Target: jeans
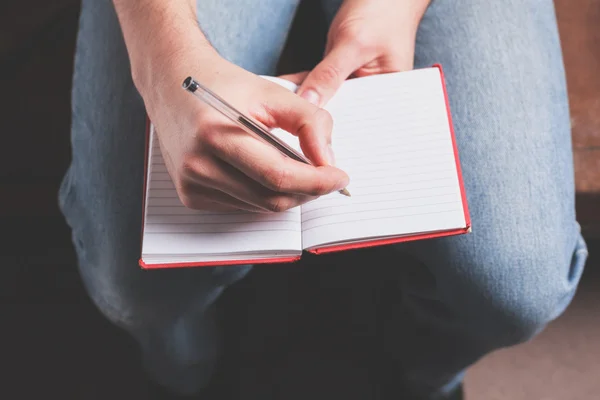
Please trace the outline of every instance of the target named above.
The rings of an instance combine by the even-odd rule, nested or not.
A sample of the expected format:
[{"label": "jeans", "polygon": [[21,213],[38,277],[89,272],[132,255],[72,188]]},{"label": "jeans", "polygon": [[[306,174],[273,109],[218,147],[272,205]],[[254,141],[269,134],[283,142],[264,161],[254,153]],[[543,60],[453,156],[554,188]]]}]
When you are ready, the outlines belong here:
[{"label": "jeans", "polygon": [[[575,293],[588,253],[574,213],[574,186],[569,111],[560,44],[552,1],[510,0],[433,0],[421,23],[416,40],[415,68],[441,63],[444,68],[473,226],[472,234],[401,244],[394,247],[402,286],[397,289],[403,300],[396,313],[411,319],[412,325],[399,330],[391,324],[382,340],[399,361],[396,374],[424,398],[442,398],[459,384],[466,369],[489,351],[527,341],[563,312]],[[82,0],[72,93],[72,159],[59,193],[59,204],[72,232],[82,278],[90,297],[110,321],[128,331],[141,346],[146,370],[155,380],[181,393],[195,392],[207,384],[220,353],[213,305],[225,288],[246,276],[252,266],[143,271],[139,266],[145,135],[145,112],[143,102],[133,85],[127,54],[111,0]],[[198,20],[203,31],[222,56],[256,74],[273,75],[298,3],[294,0],[198,0]],[[341,1],[322,1],[330,21]],[[402,260],[404,253],[419,261],[413,265]]]}]

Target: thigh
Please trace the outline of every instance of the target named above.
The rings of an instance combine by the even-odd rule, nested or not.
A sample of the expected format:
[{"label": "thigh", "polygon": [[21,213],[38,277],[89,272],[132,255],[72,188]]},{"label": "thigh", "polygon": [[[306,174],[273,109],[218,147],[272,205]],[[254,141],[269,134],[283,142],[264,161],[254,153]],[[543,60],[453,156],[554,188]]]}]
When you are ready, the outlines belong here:
[{"label": "thigh", "polygon": [[[140,243],[146,116],[143,102],[132,83],[127,53],[111,0],[84,0],[82,4],[74,72],[72,99],[72,161],[60,191],[60,206],[72,230],[82,276],[92,298],[112,320],[130,325],[165,314],[181,312],[199,296],[205,296],[198,301],[211,302],[216,288],[236,280],[245,273],[248,267],[182,269],[166,271],[144,271],[139,268]],[[273,74],[293,16],[297,1],[262,0],[258,1],[216,0],[198,2],[198,17],[202,30],[223,57],[257,74]]]},{"label": "thigh", "polygon": [[513,309],[539,300],[535,308],[547,316],[555,310],[559,302],[570,298],[581,273],[584,257],[574,257],[585,252],[575,217],[573,167],[568,103],[560,44],[552,1],[510,0],[500,2],[488,0],[433,0],[418,30],[415,60],[416,69],[440,63],[444,68],[474,232],[465,236],[418,242],[399,247],[415,253],[436,276],[440,295],[448,303],[458,307],[473,305],[477,299],[488,305],[490,297],[501,296],[502,300],[492,299],[493,305]]}]

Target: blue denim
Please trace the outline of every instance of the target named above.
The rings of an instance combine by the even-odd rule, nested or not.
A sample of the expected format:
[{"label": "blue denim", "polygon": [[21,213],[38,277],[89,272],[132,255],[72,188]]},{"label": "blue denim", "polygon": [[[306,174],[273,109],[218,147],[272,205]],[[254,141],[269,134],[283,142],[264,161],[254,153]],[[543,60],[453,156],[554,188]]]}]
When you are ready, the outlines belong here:
[{"label": "blue denim", "polygon": [[[421,23],[417,38],[415,67],[423,67],[438,63],[444,66],[474,232],[468,235],[396,245],[402,307],[398,307],[397,316],[413,322],[400,326],[390,319],[383,342],[399,364],[395,374],[424,398],[442,398],[459,384],[467,368],[488,352],[528,340],[564,311],[575,293],[588,253],[574,213],[574,185],[569,113],[561,51],[552,1],[433,0]],[[144,105],[132,82],[126,50],[111,0],[82,0],[72,96],[72,161],[58,195],[61,208],[71,229],[81,274],[90,297],[108,319],[128,332],[140,343],[147,372],[161,383],[181,393],[193,393],[207,384],[220,353],[212,305],[226,287],[243,278],[252,266],[143,271],[139,268],[145,120]],[[273,75],[298,3],[294,0],[198,0],[198,20],[203,31],[222,56],[256,74]],[[330,21],[341,1],[324,1],[324,9]],[[374,266],[365,271],[376,274]]]}]

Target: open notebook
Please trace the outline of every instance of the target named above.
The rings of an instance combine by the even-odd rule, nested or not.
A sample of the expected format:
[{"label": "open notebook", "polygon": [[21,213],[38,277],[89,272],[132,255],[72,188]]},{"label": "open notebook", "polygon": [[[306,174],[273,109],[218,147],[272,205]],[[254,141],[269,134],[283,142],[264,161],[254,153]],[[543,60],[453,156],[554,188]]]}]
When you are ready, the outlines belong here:
[{"label": "open notebook", "polygon": [[[180,201],[164,164],[153,128],[149,123],[141,264],[145,268],[269,263],[298,260],[303,251],[321,253],[470,232],[470,223],[441,66],[347,80],[326,107],[334,119],[333,142],[337,166],[348,173],[351,181],[347,188],[353,196],[345,197],[336,192],[282,213],[260,214],[245,212],[210,212],[187,209]],[[296,138],[278,129],[277,134],[284,140],[300,149]],[[269,78],[293,90],[294,84],[275,78]]]}]

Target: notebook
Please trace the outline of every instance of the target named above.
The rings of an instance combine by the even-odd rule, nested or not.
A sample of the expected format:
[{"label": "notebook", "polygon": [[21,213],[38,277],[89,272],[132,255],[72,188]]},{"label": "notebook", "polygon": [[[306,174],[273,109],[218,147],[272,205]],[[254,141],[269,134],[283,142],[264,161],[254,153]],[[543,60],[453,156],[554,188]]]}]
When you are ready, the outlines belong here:
[{"label": "notebook", "polygon": [[[281,213],[221,212],[198,211],[186,208],[179,199],[164,163],[153,126],[148,124],[148,137],[142,244],[140,262],[141,268],[159,268],[291,262],[299,259],[305,251],[319,254],[466,233],[470,232],[471,226],[442,68],[438,65],[432,67],[347,80],[325,107],[333,118],[333,144],[337,166],[348,174],[350,198],[335,192]],[[300,149],[297,139],[286,131],[274,130],[281,139]],[[294,91],[297,87],[288,81],[266,77]]]}]

